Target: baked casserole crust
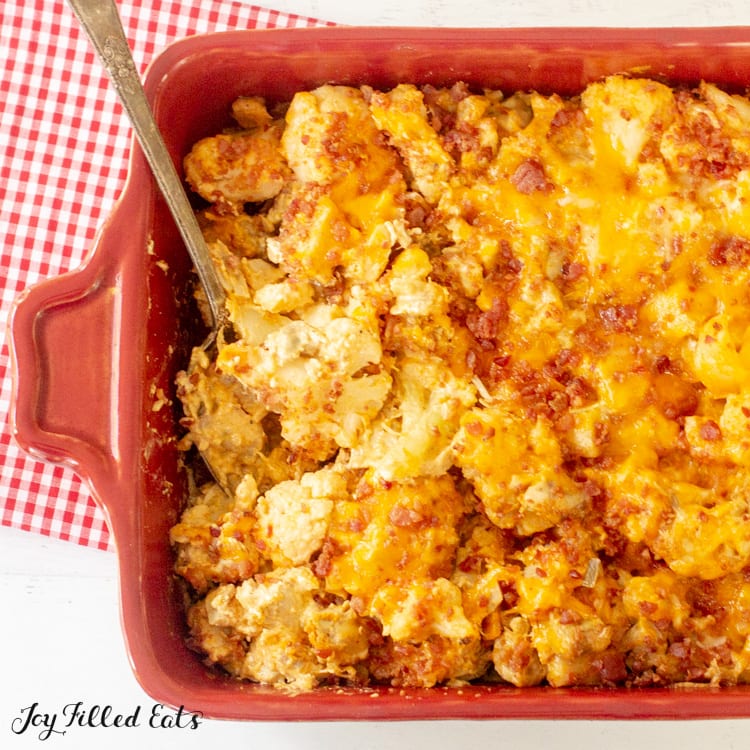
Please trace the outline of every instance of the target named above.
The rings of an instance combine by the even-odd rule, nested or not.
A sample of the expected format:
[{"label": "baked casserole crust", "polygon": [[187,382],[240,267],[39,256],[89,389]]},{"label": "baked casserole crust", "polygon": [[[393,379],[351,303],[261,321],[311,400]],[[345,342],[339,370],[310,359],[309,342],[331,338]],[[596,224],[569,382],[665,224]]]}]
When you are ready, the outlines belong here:
[{"label": "baked casserole crust", "polygon": [[483,680],[522,686],[736,684],[750,682],[750,100],[707,83],[685,90],[644,78],[613,76],[589,85],[578,97],[403,85],[385,91],[327,84],[278,106],[248,95],[232,106],[237,127],[197,143],[185,160],[186,178],[205,204],[198,215],[226,288],[236,340],[222,342],[214,361],[198,348],[177,381],[186,432],[181,447],[204,452],[221,481],[198,482],[172,535],[178,575],[188,583],[190,641],[208,660],[238,677],[300,691],[331,684],[423,687]]}]

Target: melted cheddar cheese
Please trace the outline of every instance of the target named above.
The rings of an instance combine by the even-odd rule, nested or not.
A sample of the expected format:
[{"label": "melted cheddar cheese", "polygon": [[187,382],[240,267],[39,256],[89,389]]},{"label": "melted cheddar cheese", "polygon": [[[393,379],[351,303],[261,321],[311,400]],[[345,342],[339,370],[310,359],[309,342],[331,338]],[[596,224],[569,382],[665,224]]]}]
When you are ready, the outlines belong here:
[{"label": "melted cheddar cheese", "polygon": [[207,203],[199,218],[228,295],[228,310],[236,335],[211,362],[198,348],[177,383],[185,413],[182,449],[198,448],[208,459],[219,482],[198,485],[172,534],[178,574],[189,583],[191,641],[211,661],[239,677],[301,691],[323,684],[429,686],[485,679],[519,686],[725,684],[750,681],[750,104],[707,83],[687,91],[642,78],[614,76],[591,84],[576,97],[407,85],[389,91],[326,85],[272,108],[253,96],[234,103],[238,128],[198,142],[185,161],[186,178]]}]

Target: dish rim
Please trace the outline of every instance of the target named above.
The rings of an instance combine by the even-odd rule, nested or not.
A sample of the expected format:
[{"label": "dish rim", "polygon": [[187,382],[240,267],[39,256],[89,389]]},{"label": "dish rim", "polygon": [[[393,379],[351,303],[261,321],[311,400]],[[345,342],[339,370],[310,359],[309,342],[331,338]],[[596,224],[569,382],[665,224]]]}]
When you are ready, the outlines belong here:
[{"label": "dish rim", "polygon": [[[168,588],[166,583],[152,584],[138,557],[145,547],[136,524],[143,520],[143,508],[127,508],[128,483],[139,482],[141,446],[134,443],[143,416],[122,406],[123,399],[142,400],[143,385],[122,378],[122,365],[139,352],[148,354],[146,332],[126,319],[137,320],[150,301],[131,287],[153,270],[142,252],[158,201],[143,158],[134,146],[124,189],[81,268],[45,281],[26,291],[14,304],[10,320],[12,375],[11,421],[15,437],[24,450],[41,459],[69,464],[87,481],[114,537],[120,572],[121,620],[132,668],[143,689],[157,700],[171,706],[185,705],[211,718],[298,720],[480,718],[679,719],[750,717],[750,688],[550,688],[474,687],[407,690],[384,688],[361,690],[318,689],[312,694],[290,696],[273,689],[214,679],[187,687],[163,669],[145,621],[142,585]],[[212,50],[214,55],[241,51],[252,39],[253,55],[310,57],[312,49],[325,48],[338,55],[351,54],[365,43],[384,58],[444,42],[477,50],[487,44],[512,43],[516,49],[532,47],[545,54],[555,51],[567,54],[630,50],[641,44],[652,50],[730,50],[745,57],[750,86],[750,27],[640,28],[549,27],[545,28],[339,27],[240,30],[202,34],[175,41],[151,62],[143,82],[158,117],[174,74]],[[82,311],[86,313],[75,331],[88,339],[84,357],[93,368],[87,377],[68,372],[53,384],[41,380],[62,363],[59,351],[48,366],[43,360],[53,336]],[[108,429],[68,429],[67,423],[90,428],[74,413],[86,400],[62,406],[53,400],[63,392],[63,385],[99,394],[109,410]],[[109,362],[96,351],[88,325],[102,321],[112,327]],[[129,252],[119,253],[121,234],[129,230],[142,238],[127,240]],[[739,70],[728,71],[728,85],[737,85]],[[107,419],[101,409],[86,419]]]}]

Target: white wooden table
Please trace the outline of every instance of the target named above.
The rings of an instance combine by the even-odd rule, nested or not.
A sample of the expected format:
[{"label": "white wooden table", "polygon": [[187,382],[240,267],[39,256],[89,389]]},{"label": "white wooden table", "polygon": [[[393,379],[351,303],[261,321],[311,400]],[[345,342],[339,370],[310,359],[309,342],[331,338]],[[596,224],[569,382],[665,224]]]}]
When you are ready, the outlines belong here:
[{"label": "white wooden table", "polygon": [[[0,636],[3,647],[0,687],[0,747],[131,748],[206,748],[220,742],[243,748],[304,749],[345,747],[359,749],[476,747],[481,748],[594,748],[675,747],[685,750],[708,747],[725,749],[750,747],[750,720],[702,722],[553,722],[509,721],[475,722],[289,724],[204,721],[196,728],[152,728],[147,719],[159,707],[142,691],[131,672],[120,631],[115,555],[0,527]],[[628,0],[627,4],[592,0],[385,0],[363,3],[354,0],[269,0],[265,4],[280,10],[348,24],[470,26],[653,26],[750,25],[750,4],[743,0]],[[139,711],[139,725],[133,728],[65,727],[59,715],[55,730],[45,742],[39,739],[43,724],[19,733],[32,705],[37,713],[60,714],[65,706],[79,702],[89,714],[97,707],[125,715]]]}]

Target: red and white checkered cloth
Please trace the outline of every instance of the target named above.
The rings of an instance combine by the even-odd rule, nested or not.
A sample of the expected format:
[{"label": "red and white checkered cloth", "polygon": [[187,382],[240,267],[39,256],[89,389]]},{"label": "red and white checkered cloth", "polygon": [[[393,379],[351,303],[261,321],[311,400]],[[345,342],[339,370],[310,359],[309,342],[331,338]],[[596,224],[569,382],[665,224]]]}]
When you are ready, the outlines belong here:
[{"label": "red and white checkered cloth", "polygon": [[[5,68],[0,78],[0,320],[7,321],[11,302],[23,289],[46,277],[61,274],[80,265],[93,242],[97,230],[113,206],[125,182],[132,133],[114,93],[75,17],[64,0],[1,0],[0,5],[0,53]],[[11,390],[7,335],[0,350],[0,498],[3,524],[102,549],[113,548],[105,520],[82,481],[68,468],[40,463],[24,455],[13,441],[8,420]],[[321,25],[317,20],[266,9],[237,0],[118,0],[119,9],[138,67],[143,71],[153,56],[175,39],[197,33],[246,28],[299,27]]]}]

